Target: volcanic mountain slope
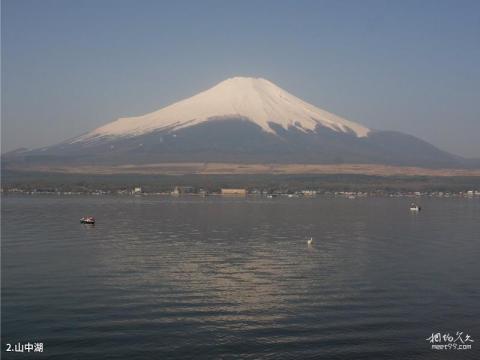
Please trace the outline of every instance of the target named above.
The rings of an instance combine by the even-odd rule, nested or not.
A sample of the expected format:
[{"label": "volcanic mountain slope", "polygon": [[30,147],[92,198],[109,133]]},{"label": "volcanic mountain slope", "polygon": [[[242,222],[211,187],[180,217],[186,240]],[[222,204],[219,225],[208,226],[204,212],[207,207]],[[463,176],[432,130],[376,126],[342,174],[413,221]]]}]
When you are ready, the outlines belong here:
[{"label": "volcanic mountain slope", "polygon": [[224,118],[236,119],[243,118],[257,125],[265,132],[275,134],[270,122],[285,129],[295,128],[303,132],[312,131],[319,125],[341,132],[351,132],[358,136],[366,136],[370,130],[363,126],[342,118],[311,105],[292,95],[265,79],[235,77],[224,81],[211,88],[192,97],[176,103],[154,112],[142,116],[129,118],[121,118],[97,129],[75,140],[80,141],[105,137],[128,137],[137,136],[163,130],[174,131],[184,128],[206,123],[213,120]]},{"label": "volcanic mountain slope", "polygon": [[236,77],[224,81],[209,89],[194,96],[143,116],[118,119],[83,135],[60,144],[36,150],[18,152],[3,158],[7,163],[48,164],[137,164],[167,162],[300,163],[367,163],[437,167],[455,167],[464,165],[464,159],[442,151],[422,140],[402,133],[386,131],[376,131],[323,110],[298,98],[265,79]]}]

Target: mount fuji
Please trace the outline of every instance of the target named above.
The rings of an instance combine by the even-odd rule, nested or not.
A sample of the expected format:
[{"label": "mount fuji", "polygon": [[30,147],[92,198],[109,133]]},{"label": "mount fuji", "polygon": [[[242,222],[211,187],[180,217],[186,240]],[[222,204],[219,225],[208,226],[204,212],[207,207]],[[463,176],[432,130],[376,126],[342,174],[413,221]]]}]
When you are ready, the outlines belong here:
[{"label": "mount fuji", "polygon": [[305,102],[285,91],[268,80],[251,78],[235,77],[224,81],[211,88],[192,97],[176,103],[154,112],[139,117],[121,118],[97,129],[75,140],[80,141],[105,137],[128,137],[137,136],[160,130],[177,131],[183,128],[199,125],[213,120],[242,118],[257,125],[265,132],[275,134],[274,125],[279,126],[286,130],[290,128],[294,128],[302,132],[314,131],[317,125],[323,126],[335,131],[346,132],[351,132],[358,136],[366,136],[370,130],[363,126],[334,115]]},{"label": "mount fuji", "polygon": [[267,80],[261,78],[235,77],[221,82],[215,86],[194,96],[142,116],[121,118],[77,137],[49,147],[28,151],[17,151],[3,156],[5,164],[66,164],[109,165],[181,162],[276,163],[334,164],[341,163],[353,163],[437,167],[463,167],[466,160],[458,156],[447,153],[416,137],[398,132],[374,130],[321,109],[300,99]]}]

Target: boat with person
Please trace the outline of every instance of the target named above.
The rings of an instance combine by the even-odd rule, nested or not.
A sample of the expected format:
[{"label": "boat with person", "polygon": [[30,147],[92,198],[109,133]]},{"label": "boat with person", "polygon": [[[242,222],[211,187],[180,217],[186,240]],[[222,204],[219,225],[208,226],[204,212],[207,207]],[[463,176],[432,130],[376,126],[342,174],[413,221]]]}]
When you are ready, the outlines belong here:
[{"label": "boat with person", "polygon": [[85,216],[87,217],[83,217],[80,219],[80,223],[85,224],[95,224],[95,220],[96,221],[94,217],[92,216]]},{"label": "boat with person", "polygon": [[417,204],[415,203],[411,203],[410,207],[410,211],[413,212],[417,212],[421,211],[421,207]]}]

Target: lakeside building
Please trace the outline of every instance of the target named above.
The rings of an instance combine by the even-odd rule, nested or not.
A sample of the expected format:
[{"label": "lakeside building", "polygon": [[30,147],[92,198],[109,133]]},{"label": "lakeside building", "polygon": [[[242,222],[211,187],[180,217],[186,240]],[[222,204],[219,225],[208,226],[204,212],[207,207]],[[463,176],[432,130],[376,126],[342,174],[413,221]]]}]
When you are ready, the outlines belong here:
[{"label": "lakeside building", "polygon": [[246,189],[236,188],[222,188],[221,191],[221,195],[228,196],[245,196],[247,195],[247,191]]},{"label": "lakeside building", "polygon": [[134,187],[133,191],[132,189],[132,194],[135,195],[141,194],[142,192],[142,188],[140,187]]},{"label": "lakeside building", "polygon": [[194,188],[190,186],[175,186],[174,190],[171,193],[171,195],[173,195],[177,196],[183,194],[190,194],[194,193]]}]

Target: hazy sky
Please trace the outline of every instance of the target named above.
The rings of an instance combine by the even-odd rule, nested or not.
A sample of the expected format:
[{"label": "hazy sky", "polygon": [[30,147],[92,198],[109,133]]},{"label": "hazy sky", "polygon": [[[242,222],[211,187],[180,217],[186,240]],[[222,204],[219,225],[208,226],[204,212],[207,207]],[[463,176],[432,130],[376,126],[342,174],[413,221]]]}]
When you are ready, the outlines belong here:
[{"label": "hazy sky", "polygon": [[480,1],[428,1],[424,0],[402,1],[247,1],[47,0],[2,0],[2,151],[23,147],[31,148],[52,144],[83,133],[122,116],[141,115],[192,95],[232,76],[251,76],[267,78],[293,94],[320,107],[375,129],[398,130],[418,136],[445,150],[469,157],[480,157]]}]

